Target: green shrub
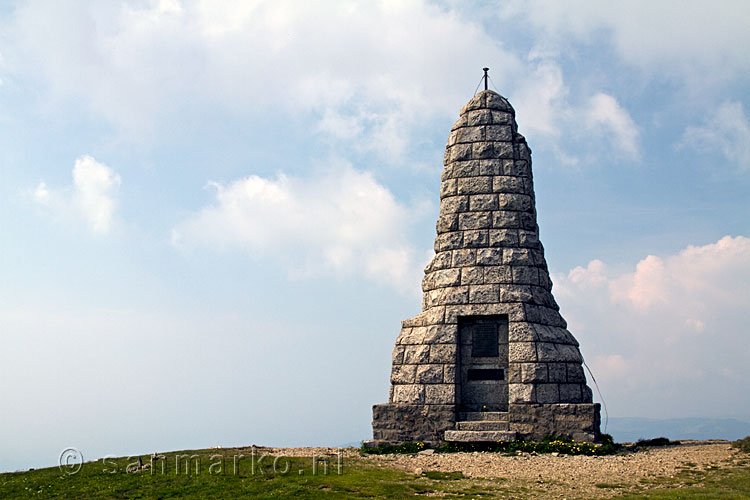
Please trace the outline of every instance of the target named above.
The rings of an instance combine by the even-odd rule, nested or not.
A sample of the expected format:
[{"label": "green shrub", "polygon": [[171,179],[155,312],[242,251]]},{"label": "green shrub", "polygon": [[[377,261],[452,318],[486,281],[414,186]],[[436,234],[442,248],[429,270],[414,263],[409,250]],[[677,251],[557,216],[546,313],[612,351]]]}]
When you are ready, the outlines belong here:
[{"label": "green shrub", "polygon": [[737,448],[742,451],[746,453],[750,453],[750,436],[738,440],[732,443],[732,447]]},{"label": "green shrub", "polygon": [[[571,455],[608,455],[616,453],[620,446],[615,444],[610,435],[603,435],[607,437],[601,443],[579,442],[566,438],[549,437],[537,442],[529,441],[494,442],[480,443],[464,443],[450,442],[442,443],[434,449],[438,452],[448,453],[459,452],[482,452],[513,453],[518,452],[555,453]],[[424,443],[406,443],[396,446],[383,446],[375,448],[361,448],[362,452],[372,454],[417,453],[425,448]]]},{"label": "green shrub", "polygon": [[681,443],[678,441],[671,441],[665,437],[657,437],[659,438],[647,439],[639,439],[636,444],[636,446],[643,447],[661,446],[672,445],[678,445]]},{"label": "green shrub", "polygon": [[425,443],[421,442],[407,442],[400,445],[390,445],[374,447],[370,448],[363,445],[360,449],[361,453],[382,455],[383,454],[411,454],[416,453],[425,449]]}]

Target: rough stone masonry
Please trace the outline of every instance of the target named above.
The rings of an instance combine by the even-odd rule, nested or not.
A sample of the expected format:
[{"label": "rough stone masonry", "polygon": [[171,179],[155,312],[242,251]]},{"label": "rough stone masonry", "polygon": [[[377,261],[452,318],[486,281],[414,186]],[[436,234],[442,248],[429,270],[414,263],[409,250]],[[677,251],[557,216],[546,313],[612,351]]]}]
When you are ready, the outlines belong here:
[{"label": "rough stone masonry", "polygon": [[445,152],[434,259],[424,268],[422,313],[404,321],[393,352],[389,403],[373,406],[373,445],[420,441],[433,444],[443,441],[480,442],[565,436],[584,442],[599,439],[599,405],[592,403],[592,390],[587,386],[578,343],[569,331],[552,294],[552,285],[538,233],[531,165],[531,151],[517,129],[514,109],[504,97],[487,89],[474,96],[460,111],[460,116],[451,129]]}]

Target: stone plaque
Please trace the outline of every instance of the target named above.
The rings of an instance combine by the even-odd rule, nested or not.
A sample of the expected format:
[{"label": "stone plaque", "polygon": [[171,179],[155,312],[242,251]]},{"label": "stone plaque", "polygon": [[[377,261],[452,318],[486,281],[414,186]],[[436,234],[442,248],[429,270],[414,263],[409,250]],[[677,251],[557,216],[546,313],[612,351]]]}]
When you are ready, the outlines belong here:
[{"label": "stone plaque", "polygon": [[496,357],[499,355],[498,344],[498,328],[496,324],[478,324],[474,326],[474,333],[472,345],[472,357]]},{"label": "stone plaque", "polygon": [[504,380],[504,369],[469,369],[467,375],[468,380],[472,381],[481,380]]}]

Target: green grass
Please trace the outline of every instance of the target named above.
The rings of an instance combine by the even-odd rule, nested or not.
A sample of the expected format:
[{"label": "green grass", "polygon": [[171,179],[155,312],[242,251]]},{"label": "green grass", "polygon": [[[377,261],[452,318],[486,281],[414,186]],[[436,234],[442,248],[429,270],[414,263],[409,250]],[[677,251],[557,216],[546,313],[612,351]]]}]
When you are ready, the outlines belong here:
[{"label": "green grass", "polygon": [[463,473],[459,471],[455,472],[426,471],[421,475],[429,479],[436,480],[455,480],[464,479]]},{"label": "green grass", "polygon": [[[77,473],[69,474],[56,467],[24,472],[0,474],[0,498],[5,499],[170,499],[279,498],[291,496],[302,498],[411,498],[415,496],[438,496],[446,498],[515,498],[522,499],[545,498],[544,485],[536,481],[521,482],[512,478],[488,479],[467,478],[460,472],[423,471],[419,475],[391,468],[384,462],[358,456],[342,457],[340,465],[336,455],[329,455],[313,463],[313,457],[280,458],[276,461],[262,449],[257,449],[253,458],[251,449],[224,449],[220,450],[190,450],[166,454],[166,460],[154,462],[154,470],[125,471],[129,465],[137,462],[137,458],[121,458],[85,463]],[[597,484],[605,497],[612,491],[626,495],[617,497],[631,500],[650,499],[710,499],[729,500],[750,498],[750,463],[742,461],[739,465],[725,464],[701,472],[687,467],[673,478],[651,478],[638,484],[638,493],[626,492],[626,486],[620,478],[613,477],[611,482]],[[142,456],[143,462],[148,464],[149,456]]]},{"label": "green grass", "polygon": [[[448,498],[460,498],[483,493],[458,472],[453,473],[426,471],[419,477],[403,471],[377,466],[357,457],[342,457],[340,463],[335,455],[317,461],[313,471],[313,457],[279,458],[274,467],[274,457],[269,455],[261,459],[265,451],[258,449],[254,458],[250,454],[250,450],[190,450],[166,454],[166,460],[154,462],[153,470],[127,471],[129,465],[137,463],[137,458],[118,458],[85,463],[77,473],[69,474],[56,467],[23,472],[0,474],[0,499],[42,499],[73,498],[100,499],[167,499],[284,498],[290,496],[301,498],[349,498],[353,497],[386,498],[410,498],[416,495],[427,495],[438,492]],[[233,456],[241,452],[247,456],[235,460]],[[149,463],[149,456],[141,456],[143,463]],[[191,461],[186,466],[187,456]]]},{"label": "green grass", "polygon": [[649,481],[645,491],[637,494],[618,496],[617,498],[623,500],[742,500],[750,499],[750,467],[726,467],[724,468],[715,468],[705,472],[691,470],[682,472],[673,478],[661,478]]}]

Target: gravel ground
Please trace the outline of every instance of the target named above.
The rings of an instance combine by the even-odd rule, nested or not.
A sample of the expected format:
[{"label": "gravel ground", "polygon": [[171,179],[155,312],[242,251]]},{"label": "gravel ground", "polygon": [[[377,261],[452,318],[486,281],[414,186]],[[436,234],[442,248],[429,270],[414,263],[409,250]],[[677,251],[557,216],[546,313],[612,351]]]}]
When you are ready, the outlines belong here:
[{"label": "gravel ground", "polygon": [[468,482],[499,491],[527,491],[533,496],[544,498],[566,499],[611,497],[624,493],[644,490],[658,485],[649,486],[649,482],[664,483],[679,487],[702,487],[675,476],[684,470],[704,471],[714,467],[749,466],[747,455],[741,454],[726,441],[684,441],[679,445],[651,448],[636,452],[625,452],[615,455],[598,457],[524,453],[509,455],[483,452],[463,453],[435,453],[428,449],[418,454],[370,455],[362,456],[357,448],[263,448],[264,452],[273,455],[305,457],[341,454],[345,466],[355,460],[376,467],[385,467],[401,469],[419,476],[426,471],[452,472],[461,471]]},{"label": "gravel ground", "polygon": [[[705,442],[684,442],[680,445],[653,448],[643,451],[598,457],[542,454],[536,455],[526,453],[510,456],[494,453],[475,452],[471,453],[371,456],[368,460],[420,474],[424,471],[433,470],[444,472],[460,471],[467,477],[477,479],[502,479],[504,485],[510,488],[533,485],[533,489],[544,493],[545,498],[580,498],[613,496],[621,493],[643,489],[645,480],[672,478],[685,469],[699,471],[718,466],[736,465],[746,462],[728,442],[709,441]],[[686,484],[682,487],[696,487]]]}]

